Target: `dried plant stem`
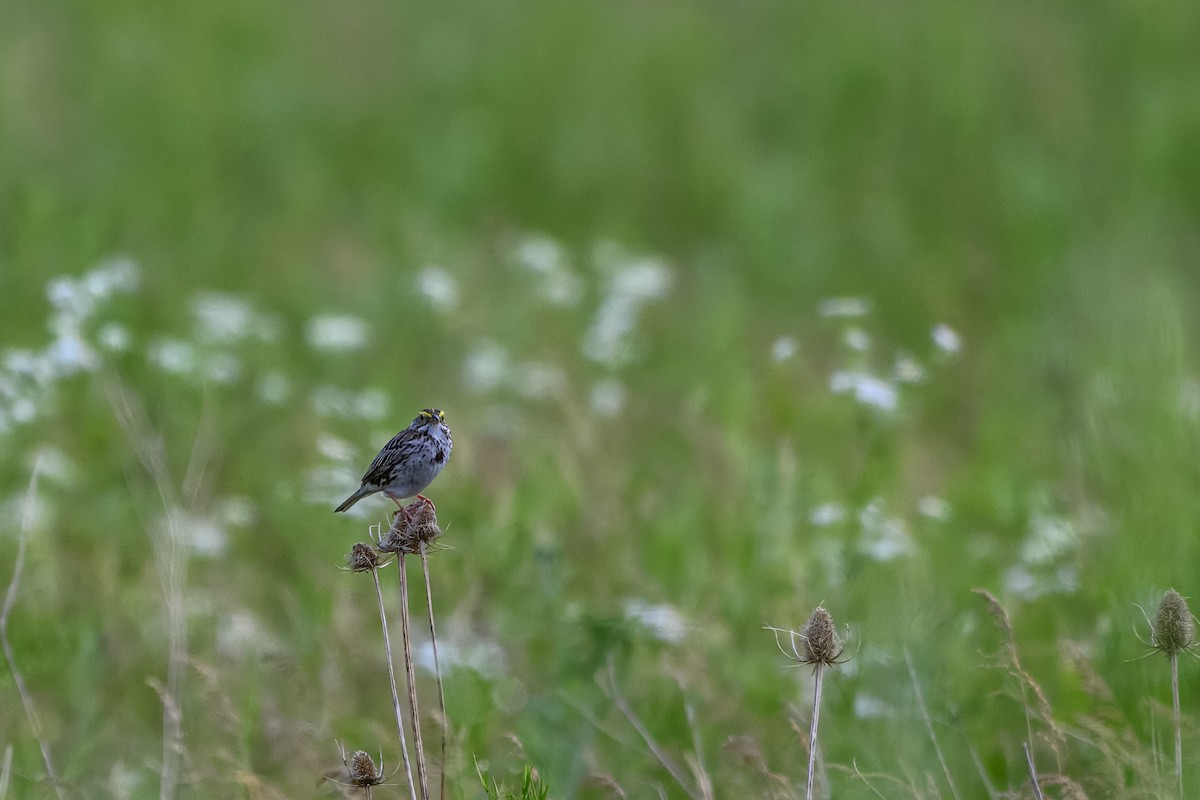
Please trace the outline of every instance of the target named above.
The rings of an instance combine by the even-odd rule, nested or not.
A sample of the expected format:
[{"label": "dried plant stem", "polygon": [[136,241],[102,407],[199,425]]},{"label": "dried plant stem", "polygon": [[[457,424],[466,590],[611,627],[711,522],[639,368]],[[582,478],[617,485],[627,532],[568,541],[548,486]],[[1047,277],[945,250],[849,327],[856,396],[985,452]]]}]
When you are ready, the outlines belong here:
[{"label": "dried plant stem", "polygon": [[419,552],[422,562],[428,617],[438,696],[441,728],[440,745],[440,758],[441,768],[439,797],[444,800],[446,794],[447,744],[449,720],[446,711],[444,688],[440,663],[433,608],[428,555],[425,542],[421,540],[419,546]]},{"label": "dried plant stem", "polygon": [[620,692],[617,685],[614,658],[609,654],[607,665],[610,684],[614,703],[641,737],[650,751],[678,784],[692,800],[702,800],[702,796],[687,783],[683,770],[666,754],[653,738],[649,731],[634,712],[625,698]]},{"label": "dried plant stem", "polygon": [[1177,653],[1173,651],[1168,654],[1170,659],[1175,733],[1175,767],[1178,783],[1180,800],[1185,797],[1183,785],[1182,754],[1181,715],[1179,692]]},{"label": "dried plant stem", "polygon": [[[163,507],[167,523],[165,533],[152,532],[150,537],[156,569],[163,584],[167,619],[167,676],[165,686],[156,686],[163,704],[163,740],[159,800],[173,800],[179,784],[180,763],[185,753],[183,717],[180,701],[189,658],[187,617],[185,603],[188,564],[181,509],[167,466],[167,458],[162,438],[151,424],[136,394],[127,389],[115,374],[108,374],[106,384],[111,407],[123,434],[154,484]],[[183,482],[193,501],[199,494],[210,450],[206,423],[207,405],[202,413],[203,420],[194,441],[187,474]]]},{"label": "dried plant stem", "polygon": [[[35,463],[26,494],[18,539],[17,550],[12,577],[5,596],[3,608],[0,612],[0,638],[7,663],[32,733],[38,745],[46,772],[57,796],[61,800],[64,796],[50,756],[49,748],[47,744],[29,692],[22,674],[17,667],[14,651],[8,636],[8,625],[11,613],[16,601],[23,570],[28,534],[33,522],[33,503],[36,493],[41,464],[40,457]],[[11,763],[11,749],[6,754],[6,762]]]},{"label": "dried plant stem", "polygon": [[1039,783],[1030,747],[1028,742],[1023,742],[1023,747],[1029,773],[1031,785],[1035,796],[1038,800],[1044,800],[1044,796]]},{"label": "dried plant stem", "polygon": [[910,651],[905,646],[904,653],[908,669],[913,686],[917,705],[947,782],[953,797],[957,800],[959,796],[949,768],[936,737],[931,718],[925,703],[923,693],[918,680]]},{"label": "dried plant stem", "polygon": [[814,783],[816,760],[818,745],[818,727],[823,683],[824,663],[818,662],[814,664],[814,690],[813,713],[810,727],[808,768],[806,794],[806,800],[813,800],[814,794]]},{"label": "dried plant stem", "polygon": [[382,591],[377,569],[371,570],[376,590],[383,635],[391,691],[392,695],[403,764],[411,799],[416,800],[417,795],[414,784],[400,701],[396,682],[390,637],[386,616]]},{"label": "dried plant stem", "polygon": [[416,688],[414,663],[412,658],[408,587],[404,553],[398,553],[397,566],[399,574],[401,601],[401,617],[403,646],[410,705],[410,719],[416,753],[417,771],[423,800],[429,800],[428,780],[425,761],[422,737],[419,722],[419,712]]}]

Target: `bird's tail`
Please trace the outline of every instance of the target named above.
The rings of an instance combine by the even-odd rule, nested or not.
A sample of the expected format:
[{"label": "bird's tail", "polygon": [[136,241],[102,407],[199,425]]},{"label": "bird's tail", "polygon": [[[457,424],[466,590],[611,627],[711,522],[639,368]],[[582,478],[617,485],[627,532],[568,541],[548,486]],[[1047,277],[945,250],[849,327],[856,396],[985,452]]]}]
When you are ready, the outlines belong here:
[{"label": "bird's tail", "polygon": [[335,513],[343,512],[347,510],[364,497],[373,492],[365,487],[361,487],[335,509]]}]

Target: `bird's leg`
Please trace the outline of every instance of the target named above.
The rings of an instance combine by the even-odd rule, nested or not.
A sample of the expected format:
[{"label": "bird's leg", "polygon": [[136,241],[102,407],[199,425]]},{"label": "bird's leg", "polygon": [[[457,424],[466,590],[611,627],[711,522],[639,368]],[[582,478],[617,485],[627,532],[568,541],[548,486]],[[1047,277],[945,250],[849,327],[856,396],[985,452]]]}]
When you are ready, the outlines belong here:
[{"label": "bird's leg", "polygon": [[429,506],[431,510],[436,510],[435,504],[428,498],[421,494],[417,494],[416,498]]},{"label": "bird's leg", "polygon": [[397,510],[393,516],[393,520],[398,516],[403,515],[405,522],[411,522],[412,517],[410,512],[399,499],[389,496],[397,506]]}]

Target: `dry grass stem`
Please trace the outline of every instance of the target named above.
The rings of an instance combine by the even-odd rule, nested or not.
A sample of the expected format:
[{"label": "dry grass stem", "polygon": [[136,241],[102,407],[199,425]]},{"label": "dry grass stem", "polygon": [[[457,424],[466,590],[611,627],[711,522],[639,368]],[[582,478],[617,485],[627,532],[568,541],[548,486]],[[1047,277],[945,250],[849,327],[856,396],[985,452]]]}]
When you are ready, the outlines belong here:
[{"label": "dry grass stem", "polygon": [[444,688],[437,641],[428,558],[426,539],[420,539],[418,547],[423,569],[428,617],[438,696],[441,731],[440,740],[440,760],[441,768],[439,788],[439,798],[446,800],[447,745],[449,722],[446,710]]},{"label": "dry grass stem", "polygon": [[[836,668],[843,653],[844,646],[837,632],[831,616],[827,610],[818,605],[799,632],[771,627],[766,627],[775,634],[777,646],[785,656],[799,664],[812,665],[814,674],[814,690],[813,711],[810,722],[808,771],[806,785],[806,800],[813,800],[819,743],[818,734],[820,709],[824,675],[827,668]],[[789,638],[790,654],[782,645],[778,638],[781,633],[786,633]]]},{"label": "dry grass stem", "polygon": [[932,722],[915,669],[910,651],[906,646],[904,652],[906,662],[914,690],[918,711],[924,723],[952,796],[957,800],[959,796],[951,773],[934,731]]},{"label": "dry grass stem", "polygon": [[972,589],[971,591],[982,597],[994,619],[1004,635],[1007,654],[1008,669],[1017,679],[1020,687],[1022,704],[1025,710],[1028,742],[1033,740],[1031,716],[1032,709],[1028,700],[1028,692],[1032,692],[1036,700],[1038,715],[1051,734],[1048,743],[1060,764],[1063,758],[1059,746],[1065,739],[1065,732],[1061,725],[1054,719],[1048,697],[1038,682],[1026,671],[1021,663],[1016,646],[1014,630],[1007,611],[996,597],[990,592],[984,589]]},{"label": "dry grass stem", "polygon": [[[159,695],[164,697],[162,762],[160,768],[160,800],[172,800],[179,784],[180,763],[185,753],[183,723],[180,702],[188,659],[188,626],[185,598],[188,561],[181,509],[168,469],[163,437],[154,430],[138,398],[124,386],[116,375],[109,373],[105,383],[111,407],[124,436],[154,484],[166,518],[166,534],[152,533],[150,537],[156,570],[162,582],[166,603],[168,643],[167,680]],[[193,504],[201,493],[202,478],[211,454],[211,435],[207,404],[203,407],[201,423],[195,436],[183,485]],[[156,526],[146,525],[148,531],[156,531]]]},{"label": "dry grass stem", "polygon": [[1044,800],[1044,796],[1039,783],[1037,772],[1033,759],[1031,750],[1028,742],[1023,742],[1023,749],[1030,778],[1031,785],[1035,796],[1038,800]]},{"label": "dry grass stem", "polygon": [[[57,796],[62,800],[64,794],[52,762],[49,749],[29,691],[23,677],[16,664],[15,655],[8,634],[9,620],[16,601],[22,575],[29,532],[33,524],[34,501],[41,469],[40,456],[35,462],[25,497],[12,576],[6,592],[3,607],[0,611],[0,641],[30,729],[38,745],[46,773]],[[4,773],[6,786],[11,762],[11,748],[6,753],[6,763]]]},{"label": "dry grass stem", "polygon": [[414,783],[400,700],[395,676],[394,663],[382,591],[378,573],[379,555],[371,546],[361,542],[355,544],[348,559],[348,568],[354,571],[369,571],[373,578],[381,622],[390,687],[392,696],[403,767],[407,781],[410,797],[415,800],[417,796]]},{"label": "dry grass stem", "polygon": [[692,800],[703,800],[703,796],[696,790],[689,786],[684,772],[666,753],[653,738],[649,731],[635,713],[618,688],[613,657],[609,655],[607,663],[607,671],[613,702],[640,736],[648,749],[676,782]]},{"label": "dry grass stem", "polygon": [[702,797],[706,800],[713,800],[714,792],[712,781],[704,761],[702,744],[694,706],[686,697],[686,693],[682,681],[677,679],[681,694],[684,698],[684,702],[686,718],[693,737],[693,757],[687,759]]},{"label": "dry grass stem", "polygon": [[408,587],[404,551],[398,553],[397,564],[400,585],[401,605],[401,619],[403,650],[409,698],[410,722],[414,740],[418,779],[421,791],[421,797],[425,800],[429,800],[428,779],[421,730],[419,722],[419,710],[416,686],[414,661],[412,655]]},{"label": "dry grass stem", "polygon": [[1175,770],[1180,798],[1184,798],[1182,759],[1182,729],[1178,674],[1178,654],[1182,651],[1186,652],[1194,643],[1195,628],[1192,615],[1183,597],[1173,588],[1166,591],[1151,621],[1152,645],[1167,655],[1170,662],[1175,741]]}]

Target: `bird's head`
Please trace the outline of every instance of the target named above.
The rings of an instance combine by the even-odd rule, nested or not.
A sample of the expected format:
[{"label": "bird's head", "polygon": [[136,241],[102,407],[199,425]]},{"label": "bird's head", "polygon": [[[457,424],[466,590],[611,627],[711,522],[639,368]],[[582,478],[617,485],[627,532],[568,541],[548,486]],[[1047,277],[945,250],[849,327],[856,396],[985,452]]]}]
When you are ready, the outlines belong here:
[{"label": "bird's head", "polygon": [[413,427],[423,427],[436,426],[444,423],[445,416],[441,409],[434,408],[428,408],[420,410],[413,422]]}]

